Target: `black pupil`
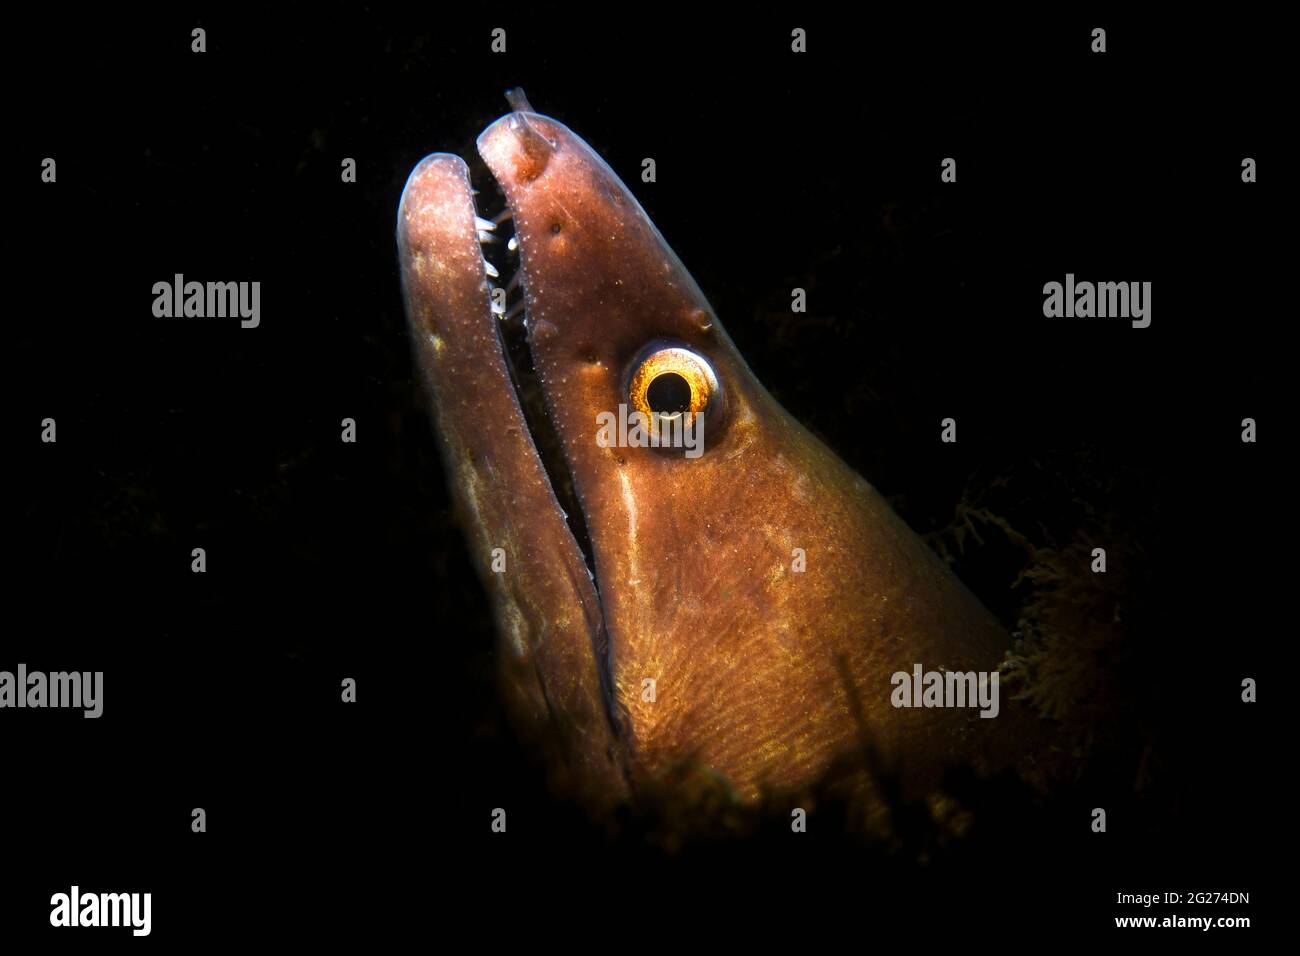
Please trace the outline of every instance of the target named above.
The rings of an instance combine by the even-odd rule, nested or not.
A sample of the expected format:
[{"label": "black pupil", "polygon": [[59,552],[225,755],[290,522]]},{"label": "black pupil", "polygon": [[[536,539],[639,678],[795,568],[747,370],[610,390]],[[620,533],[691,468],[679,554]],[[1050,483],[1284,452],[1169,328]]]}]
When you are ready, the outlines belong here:
[{"label": "black pupil", "polygon": [[647,389],[646,398],[651,410],[657,413],[668,415],[689,411],[691,404],[691,389],[686,379],[677,373],[665,372],[652,380]]}]

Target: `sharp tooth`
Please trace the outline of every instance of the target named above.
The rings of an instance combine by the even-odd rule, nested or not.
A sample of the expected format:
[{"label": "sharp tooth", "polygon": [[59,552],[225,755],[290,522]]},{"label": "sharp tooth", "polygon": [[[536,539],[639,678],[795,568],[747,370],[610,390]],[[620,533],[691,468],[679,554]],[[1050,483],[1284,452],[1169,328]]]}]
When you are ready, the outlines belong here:
[{"label": "sharp tooth", "polygon": [[475,228],[480,232],[491,232],[496,230],[496,224],[492,221],[475,215]]},{"label": "sharp tooth", "polygon": [[510,209],[506,208],[499,213],[493,220],[494,224],[498,224],[512,218],[512,213]]},{"label": "sharp tooth", "polygon": [[483,261],[485,270],[487,275],[493,278],[499,277],[499,272],[491,263],[484,259]]},{"label": "sharp tooth", "polygon": [[479,231],[478,234],[478,240],[482,243],[490,243],[499,241],[498,237],[487,232]]},{"label": "sharp tooth", "polygon": [[[491,310],[494,314],[501,315],[505,315],[505,307],[504,302],[498,303],[496,295],[491,295]],[[496,292],[495,288],[492,292]]]},{"label": "sharp tooth", "polygon": [[516,236],[511,236],[506,244],[509,251],[514,252],[518,250],[518,242]]}]

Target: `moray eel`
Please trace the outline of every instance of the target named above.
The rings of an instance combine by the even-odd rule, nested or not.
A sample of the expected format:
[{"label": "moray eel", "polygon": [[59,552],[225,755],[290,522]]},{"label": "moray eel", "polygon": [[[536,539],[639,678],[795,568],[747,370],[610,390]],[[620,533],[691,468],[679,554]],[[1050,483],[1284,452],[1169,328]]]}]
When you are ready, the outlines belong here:
[{"label": "moray eel", "polygon": [[[491,238],[492,223],[478,216],[467,164],[455,155],[435,153],[416,165],[400,199],[397,235],[407,314],[417,363],[430,392],[449,482],[495,612],[505,695],[522,727],[533,729],[559,781],[599,805],[634,799],[689,767],[700,768],[742,802],[809,791],[835,773],[866,794],[890,778],[907,794],[928,794],[950,763],[992,769],[1017,748],[1009,700],[996,719],[982,719],[974,708],[893,706],[891,676],[898,672],[995,670],[1010,641],[1003,629],[873,488],[779,406],[752,374],[697,285],[622,181],[584,141],[556,120],[534,113],[517,91],[510,111],[481,132],[477,149],[505,197],[519,259],[527,349],[545,407],[538,424],[495,313],[481,241]],[[703,420],[702,453],[690,458],[679,448],[613,446],[598,440],[598,417],[622,406]],[[578,516],[561,506],[570,484]],[[559,454],[549,461],[547,431]]]}]

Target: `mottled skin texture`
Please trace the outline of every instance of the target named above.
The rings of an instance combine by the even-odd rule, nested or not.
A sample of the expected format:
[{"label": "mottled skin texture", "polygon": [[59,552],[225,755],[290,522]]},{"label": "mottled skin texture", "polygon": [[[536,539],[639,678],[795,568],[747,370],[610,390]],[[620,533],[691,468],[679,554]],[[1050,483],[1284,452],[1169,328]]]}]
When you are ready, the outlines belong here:
[{"label": "mottled skin texture", "polygon": [[[1009,641],[995,621],[869,485],[785,412],[754,378],[697,286],[619,179],[582,140],[553,119],[515,111],[484,130],[478,149],[506,195],[519,239],[530,348],[585,518],[594,554],[599,613],[592,613],[593,590],[520,420],[486,307],[486,284],[473,256],[472,205],[455,212],[425,202],[449,157],[432,157],[412,174],[398,219],[408,306],[421,365],[430,380],[448,464],[480,554],[502,545],[516,557],[508,575],[485,574],[503,631],[504,658],[531,658],[534,683],[514,681],[524,712],[539,713],[540,687],[574,723],[572,745],[593,791],[628,785],[632,794],[685,761],[723,776],[743,801],[767,792],[795,795],[815,786],[833,763],[869,743],[884,767],[898,771],[907,793],[925,795],[948,762],[990,768],[1015,746],[1008,724],[1020,719],[1004,694],[1000,718],[980,719],[975,710],[893,708],[890,677],[897,670],[993,670]],[[651,342],[690,347],[711,362],[724,394],[722,409],[706,421],[703,456],[693,460],[676,451],[598,446],[596,415],[626,402],[631,367]],[[613,741],[600,738],[594,717],[601,645],[607,635]],[[874,783],[863,765],[854,784],[869,798]],[[423,342],[436,324],[448,345],[440,351]],[[806,572],[792,572],[793,549],[806,552]],[[655,700],[644,700],[644,680],[655,680]]]}]

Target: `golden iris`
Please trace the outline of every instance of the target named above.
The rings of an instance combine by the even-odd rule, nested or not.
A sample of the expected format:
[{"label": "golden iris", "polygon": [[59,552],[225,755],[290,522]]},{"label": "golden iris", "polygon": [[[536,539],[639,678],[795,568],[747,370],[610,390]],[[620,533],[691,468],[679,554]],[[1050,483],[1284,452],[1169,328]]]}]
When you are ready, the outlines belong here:
[{"label": "golden iris", "polygon": [[698,354],[686,348],[673,346],[660,348],[646,356],[634,370],[629,387],[629,397],[633,408],[649,418],[653,414],[669,417],[684,413],[690,416],[707,411],[716,400],[719,390],[717,380],[709,363]]}]

